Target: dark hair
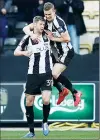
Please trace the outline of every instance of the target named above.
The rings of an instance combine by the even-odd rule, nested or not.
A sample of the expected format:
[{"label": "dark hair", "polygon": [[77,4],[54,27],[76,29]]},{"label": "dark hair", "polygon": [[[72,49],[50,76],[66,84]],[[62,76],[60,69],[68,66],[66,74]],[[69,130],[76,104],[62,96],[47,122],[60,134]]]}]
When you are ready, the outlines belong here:
[{"label": "dark hair", "polygon": [[54,4],[50,2],[48,2],[44,4],[44,11],[47,11],[51,9],[54,9]]},{"label": "dark hair", "polygon": [[36,22],[41,21],[45,22],[45,19],[41,16],[35,16],[33,19],[33,23],[38,23]]}]

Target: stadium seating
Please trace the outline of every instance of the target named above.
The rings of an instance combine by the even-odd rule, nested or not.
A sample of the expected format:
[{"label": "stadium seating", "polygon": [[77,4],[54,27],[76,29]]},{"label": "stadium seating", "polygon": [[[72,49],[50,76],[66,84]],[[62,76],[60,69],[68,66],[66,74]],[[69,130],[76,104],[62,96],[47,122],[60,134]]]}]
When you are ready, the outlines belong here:
[{"label": "stadium seating", "polygon": [[93,46],[95,38],[99,36],[99,1],[97,0],[93,1],[88,0],[84,1],[84,4],[85,8],[83,14],[84,21],[87,29],[87,34],[82,35],[80,38],[80,54],[87,54],[92,52],[93,48]]},{"label": "stadium seating", "polygon": [[18,11],[18,7],[16,5],[12,5],[9,10],[8,13],[17,13]]},{"label": "stadium seating", "polygon": [[99,49],[100,37],[96,37],[94,41],[93,48],[93,52],[98,51],[99,51]]},{"label": "stadium seating", "polygon": [[24,26],[28,25],[28,23],[23,21],[24,22],[19,21],[21,22],[17,22],[15,26],[15,32],[16,36],[18,34],[23,34],[23,29],[22,31],[23,27],[26,27]]},{"label": "stadium seating", "polygon": [[85,22],[86,27],[88,32],[99,32],[99,18],[95,18],[97,19],[86,19],[84,20]]},{"label": "stadium seating", "polygon": [[80,39],[80,53],[81,55],[91,53],[92,51],[92,46],[94,39],[93,41],[93,36],[90,34],[85,34],[81,36]]},{"label": "stadium seating", "polygon": [[4,42],[4,49],[5,51],[10,50],[14,51],[18,44],[18,40],[17,39],[13,37],[14,38],[6,38]]},{"label": "stadium seating", "polygon": [[17,19],[18,7],[14,5],[12,5],[7,14],[8,24],[8,36],[10,37],[14,35],[14,30],[16,23]]},{"label": "stadium seating", "polygon": [[86,28],[87,26],[87,31],[90,32],[99,32],[99,1],[95,0],[97,1],[91,1],[93,2],[89,1],[84,1],[85,8],[83,13],[83,17],[85,22]]},{"label": "stadium seating", "polygon": [[3,51],[3,40],[4,39],[0,38],[0,55]]},{"label": "stadium seating", "polygon": [[83,16],[86,16],[91,19],[95,18],[95,16],[99,16],[99,1],[97,0],[93,1],[84,1],[84,4],[85,8],[83,14]]}]

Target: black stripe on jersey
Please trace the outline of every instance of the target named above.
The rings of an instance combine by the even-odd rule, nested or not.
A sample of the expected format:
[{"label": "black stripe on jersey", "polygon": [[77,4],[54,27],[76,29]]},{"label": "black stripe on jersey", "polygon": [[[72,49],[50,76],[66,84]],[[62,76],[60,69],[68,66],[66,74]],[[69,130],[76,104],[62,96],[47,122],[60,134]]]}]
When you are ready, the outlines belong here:
[{"label": "black stripe on jersey", "polygon": [[47,37],[45,32],[43,32],[42,35],[44,42],[48,42],[49,41]]},{"label": "black stripe on jersey", "polygon": [[[54,44],[55,42],[51,40],[50,41],[50,45],[53,46],[54,46]],[[56,30],[54,26],[52,26],[52,32],[56,32]]]},{"label": "black stripe on jersey", "polygon": [[45,71],[50,71],[50,64],[49,55],[49,51],[50,50],[46,51],[45,62]]},{"label": "black stripe on jersey", "polygon": [[34,60],[35,58],[33,68],[33,74],[34,74],[38,73],[39,75],[39,65],[40,57],[40,53],[34,53]]},{"label": "black stripe on jersey", "polygon": [[63,51],[62,46],[60,42],[56,42],[58,52],[58,56],[59,54],[62,55],[63,55],[64,52]]},{"label": "black stripe on jersey", "polygon": [[23,37],[22,41],[20,42],[22,43],[21,46],[23,52],[28,44],[29,38],[29,36],[26,38]]},{"label": "black stripe on jersey", "polygon": [[47,30],[48,30],[48,24],[47,20],[46,20],[44,29]]}]

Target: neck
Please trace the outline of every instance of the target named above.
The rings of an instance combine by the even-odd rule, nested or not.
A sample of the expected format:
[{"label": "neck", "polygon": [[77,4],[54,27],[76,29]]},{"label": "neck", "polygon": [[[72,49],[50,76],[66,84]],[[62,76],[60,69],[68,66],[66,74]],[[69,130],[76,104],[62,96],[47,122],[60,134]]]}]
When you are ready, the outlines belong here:
[{"label": "neck", "polygon": [[53,20],[53,22],[56,17],[56,15],[55,13]]},{"label": "neck", "polygon": [[38,32],[35,28],[34,30],[34,34],[39,35],[37,36],[41,36],[42,33]]}]

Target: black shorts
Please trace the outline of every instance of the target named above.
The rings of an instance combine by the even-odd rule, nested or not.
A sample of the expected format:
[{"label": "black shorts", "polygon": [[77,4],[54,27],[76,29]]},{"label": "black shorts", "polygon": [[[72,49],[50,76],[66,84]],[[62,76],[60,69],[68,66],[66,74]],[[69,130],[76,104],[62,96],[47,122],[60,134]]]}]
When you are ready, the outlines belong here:
[{"label": "black shorts", "polygon": [[[67,53],[68,54],[60,55],[58,59],[57,60],[53,54],[52,53],[52,58],[54,65],[56,63],[60,63],[66,65],[64,66],[68,66],[71,60],[74,56],[74,49],[72,48],[73,49],[69,49]],[[64,57],[64,55],[65,55],[65,56]],[[64,58],[64,59],[63,60],[63,58]]]},{"label": "black shorts", "polygon": [[41,91],[46,90],[50,90],[51,92],[52,88],[52,72],[46,72],[48,73],[40,74],[28,74],[27,77],[26,88],[25,93],[32,95],[42,94],[41,93]]}]

